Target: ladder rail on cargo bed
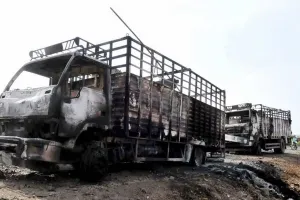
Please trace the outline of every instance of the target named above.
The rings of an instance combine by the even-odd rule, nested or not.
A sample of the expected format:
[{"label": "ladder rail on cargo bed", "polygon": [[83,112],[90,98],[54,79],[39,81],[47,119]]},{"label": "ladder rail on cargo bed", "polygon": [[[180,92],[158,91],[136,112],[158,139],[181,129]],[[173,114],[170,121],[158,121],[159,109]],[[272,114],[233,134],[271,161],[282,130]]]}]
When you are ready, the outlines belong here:
[{"label": "ladder rail on cargo bed", "polygon": [[[72,39],[62,42],[43,48],[42,48],[35,50],[30,51],[29,54],[31,58],[31,60],[35,60],[59,54],[64,53],[68,51],[80,50],[84,52],[85,54],[88,53],[90,54],[94,52],[92,51],[91,51],[90,47],[94,46],[95,45],[79,37],[75,37],[77,38]],[[106,54],[102,56],[106,57]],[[103,50],[105,49],[100,49]]]}]

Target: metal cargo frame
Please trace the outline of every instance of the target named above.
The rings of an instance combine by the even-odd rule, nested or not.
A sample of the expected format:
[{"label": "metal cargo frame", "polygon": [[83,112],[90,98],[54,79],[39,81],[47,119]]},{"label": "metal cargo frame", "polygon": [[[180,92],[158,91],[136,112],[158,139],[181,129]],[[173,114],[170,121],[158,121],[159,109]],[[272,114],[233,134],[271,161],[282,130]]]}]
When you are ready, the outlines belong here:
[{"label": "metal cargo frame", "polygon": [[290,120],[291,118],[291,113],[290,111],[286,111],[279,109],[268,107],[261,104],[257,104],[253,106],[254,109],[260,111],[260,112],[265,114],[267,116],[265,117],[281,119],[286,120]]},{"label": "metal cargo frame", "polygon": [[[189,125],[196,121],[192,127],[186,127],[186,135],[198,135],[205,134],[209,137],[216,137],[211,140],[218,140],[217,144],[211,144],[207,149],[217,150],[225,147],[225,137],[224,133],[225,117],[225,104],[226,98],[225,91],[219,88],[190,69],[185,67],[173,60],[167,57],[129,36],[107,42],[95,45],[80,38],[76,38],[41,49],[30,52],[31,59],[36,59],[71,50],[77,50],[90,57],[106,63],[111,67],[111,71],[116,70],[126,74],[124,108],[124,129],[125,135],[129,138],[136,139],[136,147],[137,149],[139,140],[147,140],[163,142],[152,138],[150,133],[148,138],[143,138],[139,136],[131,136],[129,133],[129,94],[131,78],[134,76],[138,76],[150,81],[150,112],[152,107],[152,95],[153,83],[158,82],[162,84],[171,84],[172,89],[180,94],[180,108],[178,126],[177,132],[179,132],[180,126],[182,120],[182,100],[184,96],[190,99],[188,112],[187,123]],[[169,158],[169,149],[170,143],[186,143],[189,141],[180,141],[179,133],[178,137],[175,141],[170,139],[164,142],[168,142],[168,153],[167,158]],[[151,111],[149,114],[149,121],[153,120]],[[216,116],[211,113],[220,113],[220,116],[215,119]],[[138,118],[140,123],[141,116],[139,108]],[[203,127],[201,129],[197,128],[197,126]],[[199,133],[200,130],[204,133]],[[171,101],[171,108],[173,106]],[[210,123],[213,121],[217,123]]]},{"label": "metal cargo frame", "polygon": [[254,110],[258,111],[261,117],[259,122],[260,124],[260,131],[266,139],[267,137],[268,139],[269,130],[269,126],[273,127],[273,130],[272,130],[274,134],[270,136],[273,139],[278,139],[282,137],[283,136],[291,136],[291,125],[290,127],[291,121],[291,113],[290,111],[286,111],[279,109],[268,107],[261,104],[257,104],[252,106]]}]

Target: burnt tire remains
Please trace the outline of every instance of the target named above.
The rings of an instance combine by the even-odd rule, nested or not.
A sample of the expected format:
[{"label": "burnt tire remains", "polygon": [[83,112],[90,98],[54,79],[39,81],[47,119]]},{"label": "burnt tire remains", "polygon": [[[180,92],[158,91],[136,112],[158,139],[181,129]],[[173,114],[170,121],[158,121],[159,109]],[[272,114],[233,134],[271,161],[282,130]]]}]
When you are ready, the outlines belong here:
[{"label": "burnt tire remains", "polygon": [[107,151],[103,148],[102,147],[101,142],[92,142],[87,145],[81,157],[80,162],[75,164],[74,167],[78,173],[81,179],[81,180],[88,181],[96,181],[103,177],[107,173],[108,169],[108,158]]}]

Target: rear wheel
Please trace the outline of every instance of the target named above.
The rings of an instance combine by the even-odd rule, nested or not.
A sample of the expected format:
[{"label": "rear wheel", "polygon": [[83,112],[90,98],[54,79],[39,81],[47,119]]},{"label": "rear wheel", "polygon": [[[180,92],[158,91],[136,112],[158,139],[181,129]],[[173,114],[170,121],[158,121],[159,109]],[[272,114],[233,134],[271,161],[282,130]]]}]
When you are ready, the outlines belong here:
[{"label": "rear wheel", "polygon": [[276,153],[280,153],[281,154],[285,153],[286,145],[284,139],[281,139],[280,142],[280,148],[274,149],[275,154]]},{"label": "rear wheel", "polygon": [[199,167],[204,164],[205,164],[206,158],[206,153],[203,149],[199,147],[195,147],[193,157],[193,165],[197,167]]}]

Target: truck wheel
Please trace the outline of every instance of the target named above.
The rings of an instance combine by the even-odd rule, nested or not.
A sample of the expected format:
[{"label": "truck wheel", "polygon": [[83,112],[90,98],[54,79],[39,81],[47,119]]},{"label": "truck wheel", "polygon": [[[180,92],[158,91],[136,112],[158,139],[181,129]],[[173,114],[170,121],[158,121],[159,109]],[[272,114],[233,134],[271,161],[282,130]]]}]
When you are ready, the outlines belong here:
[{"label": "truck wheel", "polygon": [[253,154],[256,155],[261,155],[262,154],[261,143],[262,142],[258,142],[258,143],[253,150]]},{"label": "truck wheel", "polygon": [[281,154],[285,153],[285,149],[286,147],[284,139],[281,139],[280,142],[280,148],[274,149],[275,154],[276,153],[280,153]]},{"label": "truck wheel", "polygon": [[85,151],[83,152],[79,163],[76,163],[74,167],[77,171],[79,173],[80,179],[87,181],[96,181],[98,180],[106,174],[108,169],[108,160],[107,151],[102,148],[101,147],[101,142],[92,142],[87,145]]},{"label": "truck wheel", "polygon": [[197,146],[194,150],[193,159],[193,165],[197,167],[199,167],[204,164],[205,164],[206,158],[206,153],[202,148],[198,147]]}]

